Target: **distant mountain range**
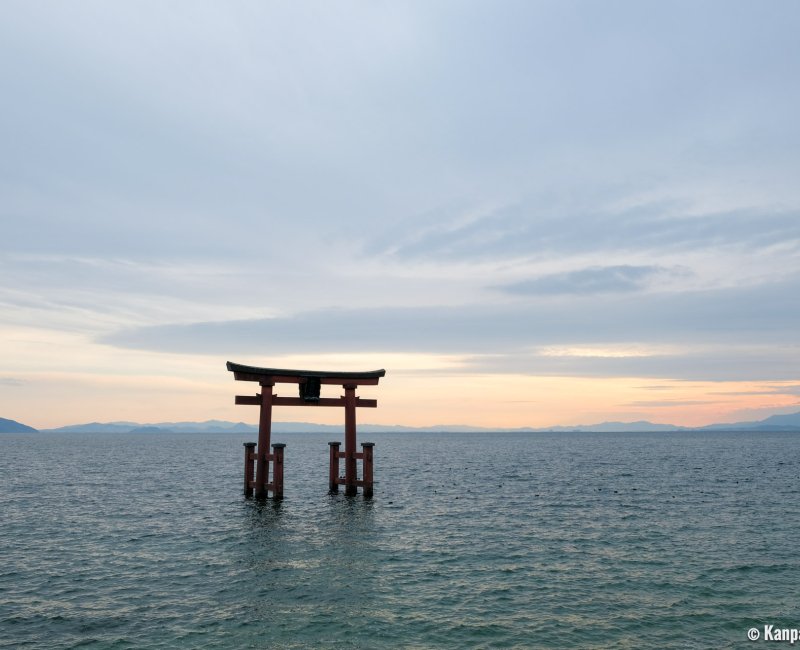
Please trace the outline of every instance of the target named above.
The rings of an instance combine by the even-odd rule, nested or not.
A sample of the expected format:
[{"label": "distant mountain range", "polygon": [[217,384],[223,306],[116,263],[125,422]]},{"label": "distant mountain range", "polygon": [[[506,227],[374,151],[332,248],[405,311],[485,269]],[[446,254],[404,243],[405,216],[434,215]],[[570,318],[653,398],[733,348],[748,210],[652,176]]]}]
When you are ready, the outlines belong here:
[{"label": "distant mountain range", "polygon": [[15,421],[3,418],[0,418],[0,433],[19,433],[36,432],[37,430],[33,428]]},{"label": "distant mountain range", "polygon": [[[489,432],[493,431],[512,432],[665,432],[688,431],[800,431],[800,412],[783,415],[776,415],[757,421],[717,424],[694,428],[640,421],[636,422],[607,422],[589,425],[561,426],[538,428],[490,428],[459,425],[440,425],[425,427],[412,427],[396,425],[359,425],[359,431],[364,433],[383,432]],[[42,430],[49,433],[153,433],[230,433],[234,434],[255,433],[258,425],[216,420],[202,422],[168,422],[152,424],[144,424],[133,422],[87,423]],[[344,425],[326,425],[298,422],[273,422],[273,433],[288,433],[341,432]],[[37,430],[13,420],[0,418],[0,433],[33,433]]]}]

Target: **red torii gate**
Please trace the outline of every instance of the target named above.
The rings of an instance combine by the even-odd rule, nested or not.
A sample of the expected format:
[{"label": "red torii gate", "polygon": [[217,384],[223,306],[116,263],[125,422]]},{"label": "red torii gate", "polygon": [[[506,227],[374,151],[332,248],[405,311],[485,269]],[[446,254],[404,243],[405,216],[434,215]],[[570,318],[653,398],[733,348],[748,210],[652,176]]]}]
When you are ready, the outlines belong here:
[{"label": "red torii gate", "polygon": [[[258,445],[245,442],[244,492],[246,496],[265,498],[270,490],[278,500],[283,497],[283,451],[285,444],[272,443],[273,452],[269,454],[273,406],[340,406],[345,408],[345,452],[339,452],[340,442],[330,442],[329,487],[331,492],[336,493],[340,484],[345,485],[345,494],[349,496],[357,494],[357,486],[363,487],[364,498],[373,496],[373,443],[362,443],[362,452],[356,452],[356,407],[376,408],[378,400],[361,398],[354,394],[358,385],[377,385],[385,370],[362,372],[313,371],[253,367],[230,362],[226,364],[228,370],[234,373],[234,380],[259,382],[262,392],[253,396],[235,396],[235,404],[260,405]],[[273,393],[273,386],[278,383],[298,384],[300,397],[282,397]],[[338,398],[320,398],[321,384],[342,385],[346,395]],[[339,458],[345,458],[345,477],[339,478]],[[363,460],[362,480],[357,479],[357,459]],[[268,482],[270,461],[273,462],[272,482]]]}]

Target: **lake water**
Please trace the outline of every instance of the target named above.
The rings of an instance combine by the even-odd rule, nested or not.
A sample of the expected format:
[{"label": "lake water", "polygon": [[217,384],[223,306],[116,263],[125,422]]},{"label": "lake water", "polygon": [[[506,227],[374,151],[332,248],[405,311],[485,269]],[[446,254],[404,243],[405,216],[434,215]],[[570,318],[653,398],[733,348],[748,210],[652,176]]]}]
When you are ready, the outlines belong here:
[{"label": "lake water", "polygon": [[244,437],[228,435],[0,435],[0,647],[26,648],[735,648],[751,646],[746,633],[753,626],[800,627],[800,434],[372,434],[361,437],[375,442],[375,499],[327,495],[328,435],[276,435],[275,440],[287,443],[285,497],[281,503],[248,501],[240,495]]}]

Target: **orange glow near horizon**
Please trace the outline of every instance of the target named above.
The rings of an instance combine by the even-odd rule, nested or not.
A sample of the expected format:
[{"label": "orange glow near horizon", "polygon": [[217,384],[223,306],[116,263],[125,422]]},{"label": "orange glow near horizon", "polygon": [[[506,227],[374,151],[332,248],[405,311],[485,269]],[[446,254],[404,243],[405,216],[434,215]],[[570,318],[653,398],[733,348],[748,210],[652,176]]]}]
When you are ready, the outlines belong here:
[{"label": "orange glow near horizon", "polygon": [[[352,355],[306,355],[230,360],[275,367],[357,370],[387,369],[387,375],[377,387],[361,387],[360,395],[378,400],[379,408],[359,410],[358,418],[361,423],[414,426],[465,425],[502,428],[564,426],[612,421],[647,421],[688,426],[762,419],[776,413],[800,408],[796,382],[684,381],[669,379],[575,377],[469,373],[457,355],[363,353]],[[1,333],[7,345],[1,352],[6,366],[0,392],[0,415],[42,429],[89,422],[132,421],[144,424],[215,419],[257,423],[257,408],[233,405],[235,394],[256,394],[257,383],[234,381],[221,356],[171,354],[119,349],[95,343],[80,334],[42,330],[5,328]],[[343,420],[339,409],[284,407],[275,410],[274,420],[337,424]],[[276,391],[284,395],[295,394],[295,387],[281,384]],[[322,394],[334,397],[342,392],[336,387],[325,387]]]},{"label": "orange glow near horizon", "polygon": [[[564,426],[612,421],[647,421],[688,426],[759,419],[800,406],[796,395],[780,392],[789,382],[692,382],[630,378],[536,377],[515,375],[426,374],[404,372],[392,373],[390,368],[378,387],[361,387],[360,396],[378,399],[378,409],[361,409],[357,415],[361,423],[414,426],[461,425],[502,428]],[[200,421],[215,419],[257,424],[257,408],[233,405],[234,394],[255,394],[259,389],[256,383],[233,381],[231,374],[216,370],[216,378],[134,375],[103,376],[94,374],[38,373],[24,376],[25,385],[4,390],[0,403],[3,415],[41,429],[94,421],[133,421],[145,424],[175,421]],[[324,424],[341,424],[342,416],[338,409],[303,407],[279,407],[273,414],[274,421],[302,421]],[[277,394],[294,395],[293,385],[277,385]],[[323,396],[335,396],[342,392],[336,387],[325,386]]]},{"label": "orange glow near horizon", "polygon": [[376,421],[389,424],[396,418],[414,426],[437,424],[462,424],[506,428],[590,424],[606,421],[635,421],[642,420],[686,426],[701,426],[713,423],[730,422],[767,417],[775,409],[789,409],[800,406],[797,395],[780,392],[782,387],[797,385],[791,382],[694,382],[632,378],[543,377],[516,375],[403,376],[394,379],[398,383],[379,400],[381,415]]}]

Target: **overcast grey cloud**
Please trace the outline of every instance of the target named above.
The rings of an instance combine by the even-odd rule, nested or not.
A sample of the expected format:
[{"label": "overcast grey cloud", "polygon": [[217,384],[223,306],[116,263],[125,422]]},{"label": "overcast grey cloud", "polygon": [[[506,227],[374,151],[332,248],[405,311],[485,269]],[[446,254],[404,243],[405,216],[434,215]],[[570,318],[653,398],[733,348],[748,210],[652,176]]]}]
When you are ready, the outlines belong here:
[{"label": "overcast grey cloud", "polygon": [[[29,2],[7,0],[0,23],[0,196],[0,324],[13,366],[4,371],[10,377],[40,370],[12,352],[42,339],[75,336],[88,360],[98,343],[122,351],[250,356],[362,351],[463,355],[463,371],[609,376],[795,379],[800,267],[800,39],[800,5],[792,0],[675,2],[626,1],[308,2]],[[650,345],[648,354],[623,357],[544,354],[543,347],[595,345]]]}]

